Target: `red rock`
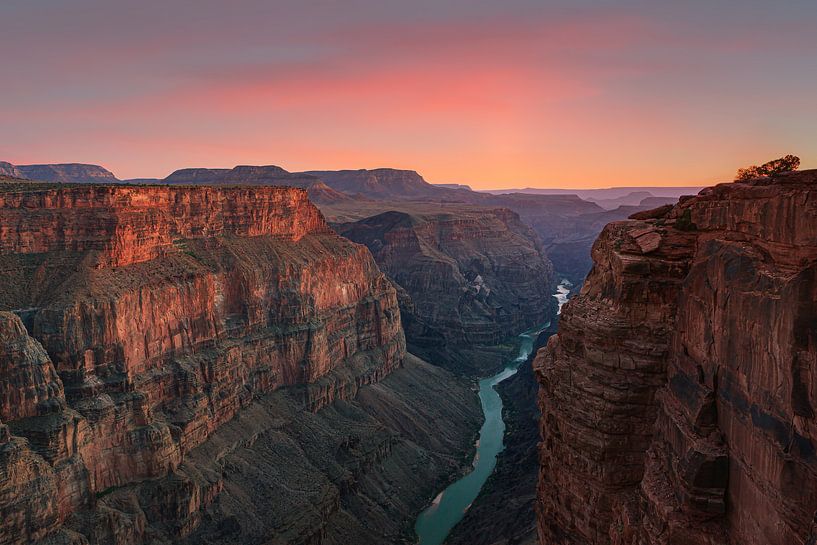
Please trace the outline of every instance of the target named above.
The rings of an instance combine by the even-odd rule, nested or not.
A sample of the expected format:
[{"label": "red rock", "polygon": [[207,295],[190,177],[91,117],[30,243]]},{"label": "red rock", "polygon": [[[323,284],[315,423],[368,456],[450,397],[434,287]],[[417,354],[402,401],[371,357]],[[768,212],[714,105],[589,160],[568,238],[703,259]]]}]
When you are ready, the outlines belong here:
[{"label": "red rock", "polygon": [[59,410],[64,403],[63,385],[43,347],[28,335],[19,317],[9,312],[0,312],[0,375],[3,379],[0,383],[0,419],[8,421],[45,414]]},{"label": "red rock", "polygon": [[0,189],[0,308],[14,313],[0,312],[0,421],[0,505],[1,543],[23,543],[65,531],[61,524],[80,510],[93,519],[85,528],[92,541],[138,542],[145,537],[139,504],[95,509],[96,496],[129,484],[168,476],[176,485],[159,488],[147,503],[173,519],[176,537],[186,536],[197,526],[201,510],[219,493],[219,481],[186,480],[180,467],[187,453],[250,403],[254,396],[285,386],[298,387],[305,407],[315,411],[334,400],[353,397],[361,385],[377,381],[401,364],[406,349],[395,292],[366,249],[333,233],[302,189],[265,187],[76,186],[60,188],[45,184],[9,184]]},{"label": "red rock", "polygon": [[208,238],[233,235],[245,237],[268,236],[296,242],[306,234],[330,231],[318,210],[310,204],[305,191],[293,188],[264,190],[256,187],[191,187],[183,188],[160,186],[101,186],[93,185],[60,189],[48,185],[32,183],[31,188],[40,190],[0,192],[0,254],[34,254],[48,252],[94,252],[93,263],[96,267],[119,267],[153,259],[171,251],[174,240]]},{"label": "red rock", "polygon": [[[541,543],[602,544],[723,544],[806,545],[817,539],[814,522],[817,511],[817,469],[815,415],[817,386],[810,370],[817,364],[817,265],[817,171],[808,171],[744,183],[723,184],[703,191],[698,197],[683,200],[665,217],[614,223],[605,228],[593,249],[594,266],[580,295],[565,306],[559,333],[537,357],[536,367],[541,386],[541,466],[538,505],[539,533]],[[655,233],[661,236],[657,247],[646,253],[640,240]]]}]

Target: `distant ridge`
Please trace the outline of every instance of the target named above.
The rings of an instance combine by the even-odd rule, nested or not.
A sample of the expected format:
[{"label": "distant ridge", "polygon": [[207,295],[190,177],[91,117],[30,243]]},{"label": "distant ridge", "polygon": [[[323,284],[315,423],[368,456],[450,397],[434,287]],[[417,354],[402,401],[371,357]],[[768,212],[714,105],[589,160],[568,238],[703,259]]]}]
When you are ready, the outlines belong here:
[{"label": "distant ridge", "polygon": [[473,191],[473,188],[469,185],[465,184],[451,183],[434,183],[435,186],[444,188],[453,189],[463,189]]},{"label": "distant ridge", "polygon": [[33,180],[57,183],[116,183],[121,182],[113,173],[101,166],[92,164],[73,163],[53,164],[13,165],[7,162],[0,162],[0,174]]},{"label": "distant ridge", "polygon": [[292,173],[276,165],[255,166],[247,165],[239,165],[230,169],[188,168],[175,171],[159,183],[172,184],[203,184],[207,185],[224,184],[265,185],[282,185],[298,187],[306,189],[312,201],[321,204],[330,204],[350,200],[352,197],[334,189],[326,184],[318,177],[308,173]]},{"label": "distant ridge", "polygon": [[487,190],[479,190],[479,192],[497,195],[501,194],[516,193],[537,194],[541,195],[574,194],[586,199],[613,199],[625,196],[630,193],[637,192],[647,192],[656,197],[678,197],[682,195],[692,195],[696,194],[707,186],[622,186],[615,187],[592,189],[546,188],[491,189]]},{"label": "distant ridge", "polygon": [[0,161],[0,176],[3,176],[11,178],[24,178],[23,174],[19,170],[16,166],[10,163],[6,162]]},{"label": "distant ridge", "polygon": [[303,174],[317,177],[336,190],[349,194],[362,194],[369,198],[382,199],[436,199],[444,197],[454,190],[441,187],[430,184],[416,171],[387,168],[380,168],[370,170],[308,171]]}]

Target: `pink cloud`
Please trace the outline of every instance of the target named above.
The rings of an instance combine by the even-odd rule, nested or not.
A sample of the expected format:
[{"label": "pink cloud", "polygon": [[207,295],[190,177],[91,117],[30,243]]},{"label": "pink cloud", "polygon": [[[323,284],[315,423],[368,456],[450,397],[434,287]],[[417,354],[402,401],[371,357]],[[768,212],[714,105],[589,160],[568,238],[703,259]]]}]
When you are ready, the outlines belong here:
[{"label": "pink cloud", "polygon": [[[423,23],[368,23],[300,34],[242,37],[240,27],[229,27],[223,35],[182,32],[163,34],[160,39],[128,39],[124,45],[90,51],[81,45],[61,67],[51,61],[56,76],[67,72],[65,82],[30,92],[22,81],[16,91],[29,97],[0,101],[0,126],[16,127],[14,149],[33,160],[78,160],[105,162],[122,176],[162,175],[179,166],[277,162],[293,169],[397,165],[424,171],[434,180],[492,184],[579,183],[604,178],[606,183],[694,182],[726,152],[735,156],[768,144],[761,127],[735,118],[750,96],[756,104],[806,104],[805,93],[773,93],[761,85],[729,95],[744,73],[741,63],[756,62],[760,55],[739,56],[776,39],[762,30],[757,42],[732,29],[718,33],[687,34],[686,29],[645,17],[596,11],[593,17],[538,15]],[[680,167],[669,175],[660,168],[669,163]]]}]

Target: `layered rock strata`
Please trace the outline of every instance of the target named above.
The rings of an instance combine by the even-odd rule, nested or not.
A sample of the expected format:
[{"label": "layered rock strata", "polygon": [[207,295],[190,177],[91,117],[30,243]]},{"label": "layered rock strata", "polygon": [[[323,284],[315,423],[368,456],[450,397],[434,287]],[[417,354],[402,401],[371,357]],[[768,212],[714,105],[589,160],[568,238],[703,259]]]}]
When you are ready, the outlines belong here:
[{"label": "layered rock strata", "polygon": [[806,545],[817,541],[817,468],[815,416],[817,389],[813,374],[817,359],[817,170],[715,186],[677,204],[608,225],[593,247],[594,266],[582,290],[563,310],[559,334],[539,353],[535,365],[540,385],[541,430],[538,529],[541,543],[598,544],[723,544]]},{"label": "layered rock strata", "polygon": [[[0,310],[0,422],[0,543],[26,543],[46,538],[105,543],[137,543],[148,538],[139,512],[152,508],[165,523],[162,534],[176,540],[191,533],[200,522],[200,513],[223,489],[223,478],[216,473],[198,474],[184,468],[189,454],[262,394],[288,385],[299,406],[313,412],[337,400],[352,399],[363,385],[376,382],[400,366],[406,352],[395,291],[376,266],[367,249],[333,234],[302,189],[265,187],[247,188],[190,187],[61,186],[8,182],[0,190]],[[141,481],[155,482],[147,505],[129,496],[120,504],[98,506],[100,498]],[[86,526],[75,517],[91,517],[94,522]]]},{"label": "layered rock strata", "polygon": [[415,206],[401,211],[389,211],[355,222],[341,225],[337,228],[345,236],[368,247],[380,267],[394,283],[398,291],[405,330],[411,351],[430,361],[448,364],[458,369],[482,373],[497,365],[506,356],[505,352],[484,349],[502,344],[511,336],[547,321],[555,312],[552,296],[553,270],[531,230],[511,210],[456,207]]},{"label": "layered rock strata", "polygon": [[[630,190],[577,190],[575,195],[569,190],[558,190],[553,194],[540,194],[528,192],[478,192],[456,184],[429,184],[415,171],[389,169],[373,170],[313,171],[302,175],[315,175],[333,189],[348,194],[356,194],[358,198],[344,202],[336,199],[319,201],[325,214],[339,223],[357,220],[385,211],[402,210],[410,206],[408,201],[434,203],[438,208],[471,205],[493,208],[507,208],[517,213],[523,222],[532,228],[539,237],[547,255],[559,275],[578,286],[583,281],[591,266],[590,252],[592,244],[606,223],[627,218],[633,212],[651,208],[631,199],[621,199],[622,206],[613,206],[613,210],[606,210],[594,202],[581,197],[602,199],[607,195],[627,196]],[[674,195],[684,188],[652,188],[656,195],[666,191]]]},{"label": "layered rock strata", "polygon": [[414,544],[413,524],[417,514],[435,494],[468,467],[473,457],[472,445],[483,415],[469,381],[453,377],[450,373],[407,354],[405,365],[375,384],[363,386],[354,399],[337,401],[317,413],[302,410],[290,390],[281,390],[260,400],[191,453],[182,469],[194,475],[222,475],[224,489],[202,514],[202,521],[185,542],[191,545],[249,543],[354,545]]}]

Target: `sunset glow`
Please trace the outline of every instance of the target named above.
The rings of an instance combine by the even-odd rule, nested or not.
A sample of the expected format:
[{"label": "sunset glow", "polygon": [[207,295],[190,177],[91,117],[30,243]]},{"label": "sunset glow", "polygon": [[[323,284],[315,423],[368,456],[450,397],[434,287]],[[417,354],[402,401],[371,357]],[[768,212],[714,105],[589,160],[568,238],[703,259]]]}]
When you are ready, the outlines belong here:
[{"label": "sunset glow", "polygon": [[166,2],[115,3],[99,0],[71,2],[4,2],[0,8],[0,47],[4,52],[4,81],[0,91],[0,159],[18,164],[45,162],[90,162],[104,165],[121,178],[162,177],[183,166],[228,167],[238,164],[276,164],[290,170],[390,167],[416,169],[430,181],[466,183],[476,188],[523,187],[594,187],[618,185],[701,185],[730,178],[738,167],[794,152],[803,158],[803,168],[817,167],[817,100],[817,13],[813,1],[784,3],[734,2],[652,2],[432,1],[398,2],[363,0],[348,2]]}]

